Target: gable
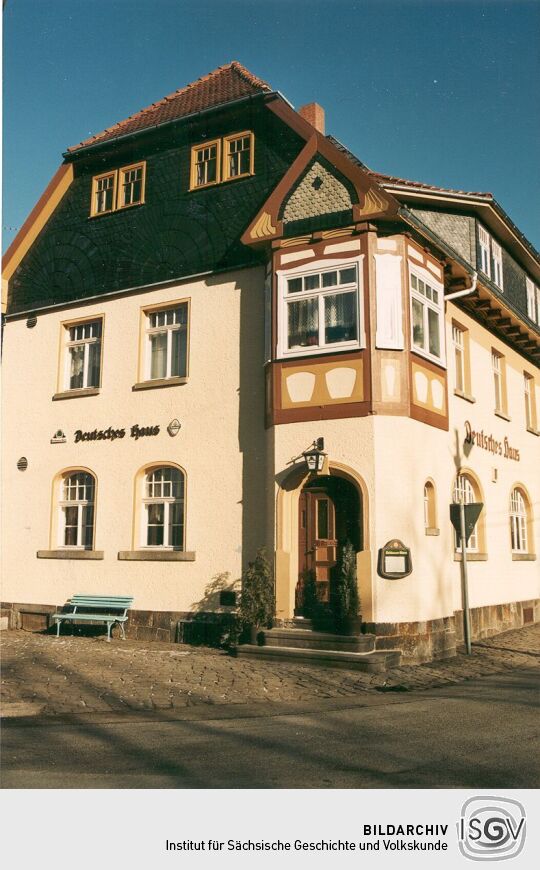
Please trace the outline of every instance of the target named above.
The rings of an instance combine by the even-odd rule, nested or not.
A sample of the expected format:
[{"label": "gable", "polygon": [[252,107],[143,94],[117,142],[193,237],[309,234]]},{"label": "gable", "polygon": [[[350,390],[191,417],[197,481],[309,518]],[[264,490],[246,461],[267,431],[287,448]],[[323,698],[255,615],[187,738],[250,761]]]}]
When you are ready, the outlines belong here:
[{"label": "gable", "polygon": [[279,216],[285,224],[319,216],[351,210],[353,203],[358,201],[353,185],[319,158],[313,160],[304,175],[284,200]]},{"label": "gable", "polygon": [[268,105],[268,109],[276,114],[289,126],[305,139],[306,144],[272,193],[253,218],[241,238],[243,244],[250,245],[277,240],[292,233],[343,226],[371,219],[395,220],[400,206],[392,194],[383,190],[366,169],[351,160],[327,138],[306,122],[289,106],[280,101]]}]

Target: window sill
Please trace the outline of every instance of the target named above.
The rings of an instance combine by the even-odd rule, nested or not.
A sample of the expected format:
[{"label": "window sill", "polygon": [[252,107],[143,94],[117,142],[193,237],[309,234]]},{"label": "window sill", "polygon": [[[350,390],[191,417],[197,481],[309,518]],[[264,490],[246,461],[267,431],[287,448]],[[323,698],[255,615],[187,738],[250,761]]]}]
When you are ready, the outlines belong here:
[{"label": "window sill", "polygon": [[131,208],[135,208],[145,205],[145,200],[135,203],[131,203],[101,212],[97,212],[89,215],[87,220],[93,220],[97,218],[104,217],[108,215],[112,215],[126,210]]},{"label": "window sill", "polygon": [[52,396],[52,401],[81,397],[98,395],[100,392],[100,388],[84,388],[78,389],[64,391],[56,393]]},{"label": "window sill", "polygon": [[194,551],[183,551],[167,550],[140,550],[118,551],[118,560],[126,561],[195,561],[196,555]]},{"label": "window sill", "polygon": [[[487,553],[467,552],[467,562],[474,561],[487,561],[488,557]],[[461,562],[462,560],[462,556],[461,552],[454,552],[454,561]]]},{"label": "window sill", "polygon": [[530,427],[529,428],[528,426],[526,431],[538,437],[539,435],[540,437],[540,431]]},{"label": "window sill", "polygon": [[439,367],[446,372],[446,359],[441,357],[440,358],[429,354],[418,347],[412,346],[411,349],[411,353],[413,354],[421,360],[426,360],[431,363]]},{"label": "window sill", "polygon": [[494,412],[496,416],[508,422],[511,422],[511,418],[506,414],[502,411],[495,410]]},{"label": "window sill", "polygon": [[428,536],[436,536],[440,535],[440,529],[436,527],[425,527],[425,535]]},{"label": "window sill", "polygon": [[163,387],[167,387],[186,384],[188,381],[188,377],[174,377],[170,378],[157,379],[135,383],[132,387],[132,391],[151,389]]},{"label": "window sill", "polygon": [[475,403],[476,399],[470,395],[464,392],[457,389],[454,390],[454,395],[463,399],[471,403]]},{"label": "window sill", "polygon": [[536,561],[536,555],[531,553],[512,553],[512,561]]},{"label": "window sill", "polygon": [[37,558],[66,560],[103,560],[104,556],[104,551],[93,550],[61,549],[59,550],[39,550],[36,554]]}]

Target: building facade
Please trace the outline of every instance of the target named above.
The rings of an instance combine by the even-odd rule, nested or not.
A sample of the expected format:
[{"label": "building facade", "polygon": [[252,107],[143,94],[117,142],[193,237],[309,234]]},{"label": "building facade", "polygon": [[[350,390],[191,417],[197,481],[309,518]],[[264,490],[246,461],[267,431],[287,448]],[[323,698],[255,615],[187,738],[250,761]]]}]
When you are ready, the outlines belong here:
[{"label": "building facade", "polygon": [[[48,615],[77,591],[134,596],[130,631],[139,638],[175,639],[177,622],[195,614],[230,613],[237,578],[261,545],[273,556],[277,622],[285,625],[302,613],[305,572],[314,572],[321,601],[329,601],[340,551],[347,539],[356,551],[362,619],[380,649],[400,649],[406,662],[451,655],[461,636],[460,556],[448,509],[457,499],[485,505],[467,548],[474,638],[539,619],[539,449],[540,258],[491,195],[446,190],[374,173],[324,130],[324,111],[314,103],[296,112],[283,96],[234,61],[65,153],[62,166],[4,258],[6,313],[4,340],[4,605],[17,625],[46,628]],[[309,473],[302,454],[318,439],[324,439],[324,465],[318,474]]]}]

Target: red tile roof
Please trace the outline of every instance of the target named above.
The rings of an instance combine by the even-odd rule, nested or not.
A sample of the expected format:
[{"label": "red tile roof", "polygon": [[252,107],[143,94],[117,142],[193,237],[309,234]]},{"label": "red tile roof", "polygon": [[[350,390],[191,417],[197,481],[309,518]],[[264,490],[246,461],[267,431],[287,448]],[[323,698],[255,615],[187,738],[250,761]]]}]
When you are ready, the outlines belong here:
[{"label": "red tile roof", "polygon": [[175,120],[205,109],[259,93],[269,92],[273,89],[265,82],[255,76],[237,61],[232,61],[169,95],[159,101],[76,145],[69,148],[67,152],[74,152],[81,148],[107,141],[170,121]]}]

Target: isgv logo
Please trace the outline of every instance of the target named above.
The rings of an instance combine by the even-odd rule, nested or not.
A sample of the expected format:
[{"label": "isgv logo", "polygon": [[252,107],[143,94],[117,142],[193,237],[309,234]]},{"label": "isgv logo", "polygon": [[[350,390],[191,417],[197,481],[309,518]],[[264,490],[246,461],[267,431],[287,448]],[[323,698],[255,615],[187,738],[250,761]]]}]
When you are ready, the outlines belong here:
[{"label": "isgv logo", "polygon": [[516,856],[523,850],[526,833],[526,813],[521,803],[514,799],[488,796],[472,797],[464,803],[458,825],[458,838],[460,851],[466,857],[472,860],[505,860]]}]

